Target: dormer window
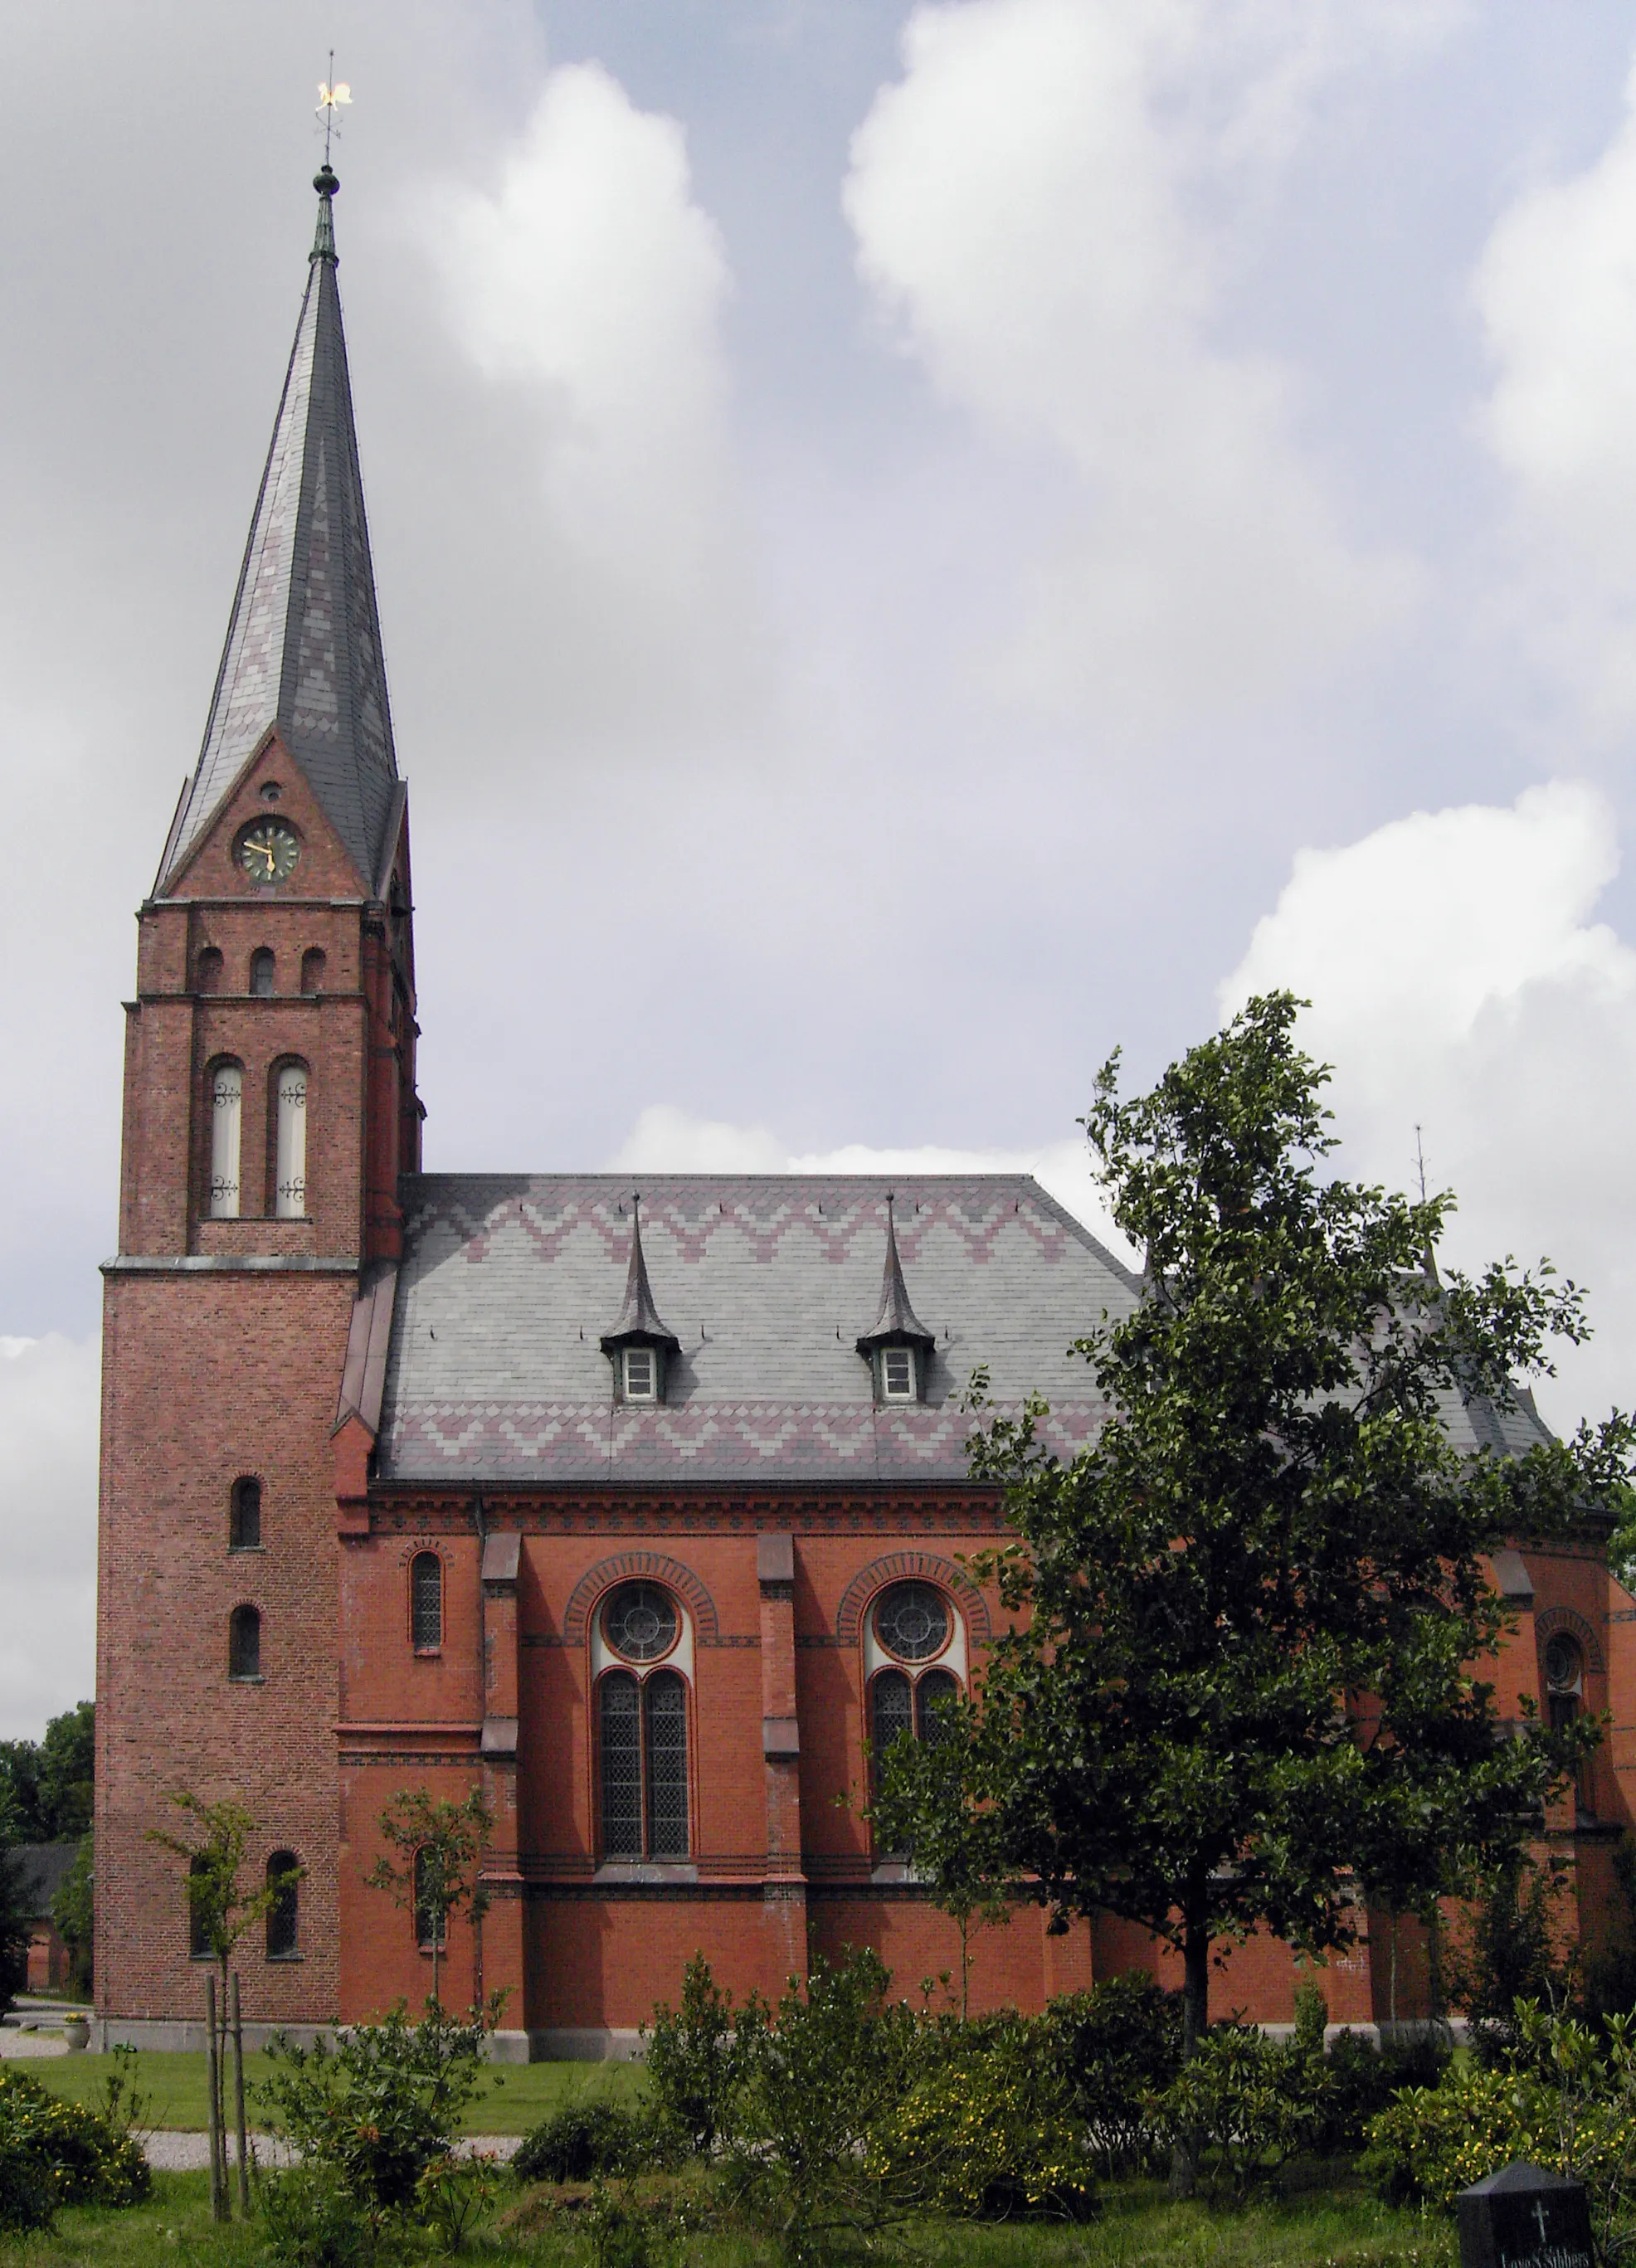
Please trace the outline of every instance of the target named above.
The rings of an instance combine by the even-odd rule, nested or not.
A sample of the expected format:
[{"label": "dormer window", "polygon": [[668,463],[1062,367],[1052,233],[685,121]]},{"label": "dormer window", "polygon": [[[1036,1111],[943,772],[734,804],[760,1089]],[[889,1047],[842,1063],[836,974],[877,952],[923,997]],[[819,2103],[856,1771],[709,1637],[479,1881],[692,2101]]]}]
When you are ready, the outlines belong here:
[{"label": "dormer window", "polygon": [[887,1241],[881,1301],[873,1327],[856,1340],[857,1351],[869,1362],[876,1405],[914,1403],[922,1400],[936,1341],[915,1314],[908,1292],[895,1235],[893,1195],[885,1197]]},{"label": "dormer window", "polygon": [[888,1345],[879,1351],[879,1395],[882,1402],[908,1402],[918,1399],[916,1351],[910,1345]]},{"label": "dormer window", "polygon": [[630,1252],[624,1302],[614,1329],[601,1336],[601,1349],[611,1363],[615,1401],[625,1405],[653,1405],[663,1401],[666,1361],[681,1355],[680,1342],[667,1328],[656,1309],[643,1250],[640,1218],[640,1197],[633,1197]]}]

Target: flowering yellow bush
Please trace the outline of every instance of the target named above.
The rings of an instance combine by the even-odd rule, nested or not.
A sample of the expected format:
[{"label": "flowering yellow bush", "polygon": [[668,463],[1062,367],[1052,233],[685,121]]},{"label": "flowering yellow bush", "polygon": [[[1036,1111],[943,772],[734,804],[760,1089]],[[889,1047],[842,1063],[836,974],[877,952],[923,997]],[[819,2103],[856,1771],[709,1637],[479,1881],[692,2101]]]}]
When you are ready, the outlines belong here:
[{"label": "flowering yellow bush", "polygon": [[915,2195],[927,2208],[965,2217],[1001,2217],[1023,2213],[1081,2219],[1094,2208],[1096,2188],[1089,2154],[1053,2087],[1012,2054],[995,2051],[953,2059],[923,2076],[869,2139],[867,2162],[871,2177],[890,2192]]}]

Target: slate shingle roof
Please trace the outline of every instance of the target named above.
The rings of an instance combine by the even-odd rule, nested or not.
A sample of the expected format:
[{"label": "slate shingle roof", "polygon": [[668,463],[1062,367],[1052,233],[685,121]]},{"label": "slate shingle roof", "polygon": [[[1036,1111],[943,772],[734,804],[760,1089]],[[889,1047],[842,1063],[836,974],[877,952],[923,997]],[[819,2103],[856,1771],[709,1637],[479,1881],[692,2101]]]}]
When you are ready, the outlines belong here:
[{"label": "slate shingle roof", "polygon": [[[609,1362],[598,1343],[623,1293],[630,1256],[632,1182],[623,1176],[417,1176],[405,1182],[406,1242],[398,1283],[376,1467],[383,1479],[481,1482],[963,1479],[970,1420],[959,1403],[972,1367],[988,1365],[993,1404],[1015,1410],[1034,1388],[1051,1401],[1050,1440],[1068,1451],[1091,1437],[1102,1414],[1088,1370],[1067,1348],[1103,1312],[1127,1313],[1139,1295],[1137,1279],[1028,1175],[902,1176],[643,1176],[643,1242],[653,1300],[681,1343],[659,1409],[615,1407]],[[920,1319],[936,1336],[923,1404],[878,1407],[857,1343],[880,1307],[890,1189],[903,1266]]]},{"label": "slate shingle roof", "polygon": [[159,892],[178,873],[266,730],[275,725],[371,889],[376,882],[397,774],[329,218],[335,177],[321,174],[319,229],[271,444],[260,488],[198,764],[183,799],[161,868]]}]

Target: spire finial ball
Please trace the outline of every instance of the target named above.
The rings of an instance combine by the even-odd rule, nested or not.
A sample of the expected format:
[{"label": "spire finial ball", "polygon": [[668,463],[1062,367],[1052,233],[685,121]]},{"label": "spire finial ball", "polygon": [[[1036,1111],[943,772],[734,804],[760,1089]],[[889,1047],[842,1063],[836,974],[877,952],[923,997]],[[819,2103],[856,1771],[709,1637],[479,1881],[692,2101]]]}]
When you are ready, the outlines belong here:
[{"label": "spire finial ball", "polygon": [[333,198],[340,185],[338,178],[327,160],[313,179],[313,187],[320,195],[328,198]]}]

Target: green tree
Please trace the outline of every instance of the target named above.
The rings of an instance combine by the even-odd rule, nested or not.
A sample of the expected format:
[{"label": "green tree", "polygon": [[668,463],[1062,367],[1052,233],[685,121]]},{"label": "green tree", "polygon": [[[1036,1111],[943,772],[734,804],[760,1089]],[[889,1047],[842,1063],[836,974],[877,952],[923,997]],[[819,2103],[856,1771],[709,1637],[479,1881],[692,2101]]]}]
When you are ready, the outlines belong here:
[{"label": "green tree", "polygon": [[249,1844],[261,1831],[252,1814],[229,1798],[210,1805],[189,1791],[175,1791],[166,1799],[188,1823],[176,1834],[148,1830],[149,1839],[185,1863],[192,1941],[217,1962],[219,1976],[217,2016],[215,2123],[217,2136],[226,2133],[223,2101],[229,2018],[228,1991],[231,1958],[238,1943],[306,1874],[298,1865],[268,1876],[261,1886],[244,1887],[240,1881]]},{"label": "green tree", "polygon": [[70,1955],[72,1985],[80,1993],[89,1993],[94,1984],[94,1844],[92,1833],[81,1837],[74,1861],[59,1886],[52,1903],[52,1916]]},{"label": "green tree", "polygon": [[0,1837],[12,1845],[79,1839],[91,1827],[93,1806],[94,1762],[94,1704],[84,1701],[48,1722],[42,1742],[22,1740],[0,1742]]},{"label": "green tree", "polygon": [[[1514,1375],[1545,1371],[1548,1339],[1587,1336],[1578,1289],[1507,1262],[1440,1283],[1430,1261],[1454,1201],[1444,1194],[1413,1202],[1321,1171],[1336,1142],[1320,1098],[1329,1074],[1293,1045],[1294,998],[1259,998],[1136,1100],[1120,1098],[1116,1055],[1102,1068],[1087,1130],[1118,1226],[1147,1257],[1147,1294],[1126,1317],[1102,1320],[1080,1344],[1109,1414],[1094,1441],[1065,1462],[1046,1448],[1037,1399],[1020,1419],[991,1418],[972,1442],[972,1472],[1005,1488],[1014,1539],[980,1565],[1021,1620],[997,1640],[971,1705],[950,1717],[964,1764],[950,1803],[986,1816],[1006,1872],[1063,1920],[1104,1909],[1146,1926],[1183,1955],[1185,2053],[1205,2031],[1212,1948],[1262,1925],[1310,1955],[1351,1942],[1368,1894],[1402,1911],[1470,1891],[1528,1842],[1546,1798],[1598,1728],[1550,1732],[1527,1707],[1517,1739],[1500,1738],[1492,1685],[1482,1673],[1507,1624],[1482,1558],[1507,1538],[1561,1532],[1628,1476],[1635,1434],[1624,1416],[1514,1457],[1455,1449],[1440,1406],[1465,1394],[1515,1408]],[[947,1761],[903,1744],[888,1762],[884,1831],[933,1799]],[[923,1837],[920,1862],[936,1885],[939,1853]]]},{"label": "green tree", "polygon": [[368,1885],[387,1892],[399,1906],[413,1912],[418,1941],[431,1950],[433,1966],[431,2006],[439,2007],[440,1965],[450,1918],[463,1910],[475,1921],[486,1909],[488,1899],[481,1881],[481,1859],[494,1823],[475,1787],[461,1802],[433,1798],[423,1788],[397,1793],[380,1815],[379,1828],[393,1855],[383,1852],[365,1879]]}]

